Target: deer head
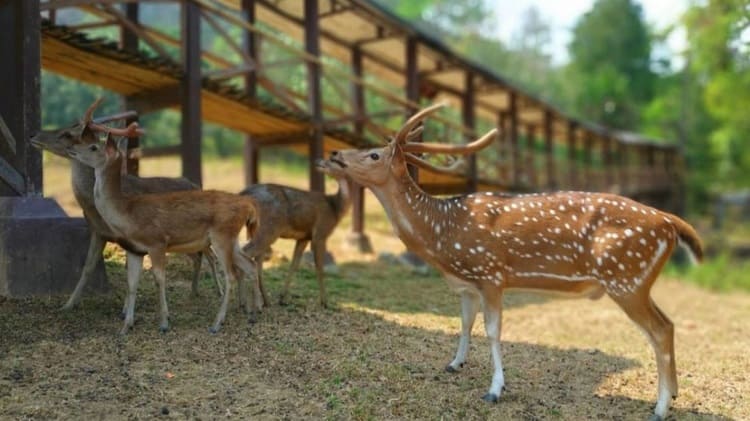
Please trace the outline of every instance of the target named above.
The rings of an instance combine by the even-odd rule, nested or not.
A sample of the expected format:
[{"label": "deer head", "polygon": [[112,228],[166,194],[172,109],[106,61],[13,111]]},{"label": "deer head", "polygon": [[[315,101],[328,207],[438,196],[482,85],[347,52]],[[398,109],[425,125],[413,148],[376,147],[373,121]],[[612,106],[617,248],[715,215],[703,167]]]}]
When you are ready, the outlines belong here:
[{"label": "deer head", "polygon": [[68,127],[60,129],[42,131],[38,133],[30,139],[30,143],[37,148],[47,150],[57,155],[64,157],[69,157],[68,149],[77,145],[87,145],[99,143],[100,141],[98,133],[111,133],[115,135],[131,137],[142,135],[144,132],[138,127],[137,123],[133,123],[125,129],[118,129],[95,123],[93,120],[93,113],[102,101],[102,98],[97,98],[86,110],[84,114],[78,122]]},{"label": "deer head", "polygon": [[108,133],[105,144],[99,142],[88,144],[77,144],[67,148],[67,155],[72,158],[77,160],[95,169],[103,168],[112,165],[116,162],[123,156],[127,146],[128,138],[122,137],[115,142],[112,133]]},{"label": "deer head", "polygon": [[355,181],[367,187],[381,186],[393,178],[397,179],[406,175],[406,163],[430,170],[451,170],[459,167],[462,161],[456,161],[449,167],[443,168],[437,167],[416,154],[425,153],[453,154],[466,155],[475,152],[489,145],[497,134],[497,129],[493,129],[475,141],[464,145],[456,145],[413,142],[423,131],[423,126],[418,125],[428,116],[446,104],[439,103],[421,110],[411,117],[384,147],[365,150],[348,150],[332,152],[326,166],[330,172],[342,172],[349,176]]}]

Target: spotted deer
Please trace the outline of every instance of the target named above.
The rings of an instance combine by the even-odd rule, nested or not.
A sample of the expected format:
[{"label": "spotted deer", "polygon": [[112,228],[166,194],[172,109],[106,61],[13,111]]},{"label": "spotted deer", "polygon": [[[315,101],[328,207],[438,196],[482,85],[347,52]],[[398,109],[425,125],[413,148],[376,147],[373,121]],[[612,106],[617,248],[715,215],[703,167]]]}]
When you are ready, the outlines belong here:
[{"label": "spotted deer", "polygon": [[243,251],[254,259],[258,272],[257,277],[262,277],[263,255],[278,238],[296,239],[292,260],[284,282],[284,286],[279,300],[282,305],[287,301],[291,278],[296,271],[305,248],[310,243],[313,254],[319,288],[320,306],[327,307],[327,301],[323,263],[326,241],[350,206],[351,202],[350,196],[352,189],[351,180],[339,173],[331,173],[326,162],[321,160],[316,163],[318,170],[331,175],[336,179],[339,187],[335,194],[329,195],[320,192],[306,191],[290,187],[273,184],[256,184],[245,189],[239,194],[252,196],[258,205],[259,219],[264,221],[262,227],[248,226],[248,231],[251,241],[243,247]]},{"label": "spotted deer", "polygon": [[[63,308],[68,311],[79,303],[84,289],[91,277],[107,242],[113,242],[125,249],[134,249],[124,238],[119,238],[104,221],[96,208],[94,201],[94,190],[95,178],[94,169],[68,156],[67,149],[75,145],[87,145],[100,143],[98,134],[111,129],[93,122],[93,113],[102,100],[98,99],[88,107],[81,119],[74,125],[59,129],[42,131],[30,138],[30,143],[34,146],[70,160],[71,164],[71,177],[73,192],[77,202],[81,208],[91,232],[89,246],[85,262],[78,282]],[[125,194],[139,194],[199,189],[196,185],[184,178],[153,177],[143,178],[128,174],[122,176],[121,186]],[[192,281],[192,293],[196,296],[203,252],[190,255],[194,265]],[[205,255],[210,265],[217,288],[218,282],[213,255],[208,251]]]},{"label": "spotted deer", "polygon": [[[211,190],[193,190],[163,193],[124,195],[121,188],[122,181],[119,173],[122,164],[124,144],[116,145],[111,135],[131,136],[138,126],[134,123],[126,129],[109,129],[106,144],[74,145],[67,152],[75,159],[94,168],[96,180],[94,188],[95,205],[97,210],[107,224],[120,238],[124,238],[133,248],[128,251],[127,272],[128,284],[127,307],[124,325],[121,332],[126,333],[133,324],[135,300],[144,255],[148,254],[152,262],[152,269],[159,284],[160,295],[161,331],[166,331],[169,325],[166,292],[165,260],[167,252],[195,253],[210,247],[215,251],[225,275],[224,293],[220,309],[210,330],[213,334],[218,331],[226,315],[231,285],[238,278],[240,304],[246,311],[250,311],[242,276],[237,271],[238,266],[245,274],[254,275],[255,269],[251,261],[241,252],[237,237],[244,226],[257,218],[255,201],[251,197]],[[261,306],[259,288],[257,280],[253,284],[252,314],[256,314]]]},{"label": "spotted deer", "polygon": [[673,324],[650,297],[650,290],[663,266],[678,243],[686,246],[696,261],[702,258],[701,242],[695,230],[679,217],[613,194],[577,192],[564,192],[515,196],[486,192],[448,198],[438,198],[426,194],[408,175],[406,163],[429,169],[432,165],[416,155],[420,153],[469,154],[489,144],[496,134],[495,129],[469,145],[453,145],[409,142],[421,131],[420,122],[442,105],[438,104],[420,111],[407,121],[387,146],[374,149],[333,152],[329,159],[330,165],[371,190],[383,205],[396,233],[409,249],[438,269],[461,294],[461,334],[455,358],[445,367],[448,372],[457,372],[466,362],[471,330],[481,303],[494,368],[491,385],[483,400],[497,403],[504,385],[500,346],[502,299],[505,289],[527,289],[595,297],[607,294],[646,335],[655,350],[658,372],[658,398],[653,417],[660,419],[666,415],[672,398],[677,395]]}]

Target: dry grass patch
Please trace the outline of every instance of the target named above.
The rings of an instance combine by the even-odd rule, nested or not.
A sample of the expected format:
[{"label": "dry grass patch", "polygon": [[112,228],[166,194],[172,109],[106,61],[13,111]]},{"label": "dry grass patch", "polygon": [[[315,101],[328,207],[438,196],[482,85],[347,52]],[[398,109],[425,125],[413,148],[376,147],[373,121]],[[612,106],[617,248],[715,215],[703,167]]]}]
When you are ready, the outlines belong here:
[{"label": "dry grass patch", "polygon": [[[480,317],[476,325],[467,368],[455,375],[443,371],[455,352],[459,328],[459,300],[436,274],[421,276],[339,247],[346,229],[339,229],[329,243],[340,264],[339,274],[327,276],[332,310],[320,309],[313,270],[303,269],[292,287],[292,305],[267,308],[257,325],[249,326],[234,302],[223,329],[217,336],[207,333],[218,302],[210,279],[203,278],[200,297],[189,296],[190,263],[184,257],[171,257],[167,270],[172,331],[158,334],[158,293],[151,273],[144,275],[136,309],[136,326],[126,338],[118,335],[125,284],[122,252],[112,247],[106,263],[113,290],[107,294],[85,298],[77,310],[60,312],[65,297],[0,300],[0,402],[3,417],[44,419],[149,418],[157,416],[181,418],[294,419],[647,419],[656,398],[656,369],[652,351],[642,335],[610,300],[561,300],[525,294],[507,295],[502,337],[507,389],[497,406],[480,401],[492,378],[489,351]],[[680,397],[673,403],[672,420],[750,419],[749,385],[750,297],[747,293],[718,294],[663,278],[655,286],[654,297],[675,323]],[[370,199],[368,209],[370,233],[377,249],[398,252],[404,248],[391,236],[378,205]],[[276,262],[266,271],[265,282],[274,298],[278,296],[286,265]],[[276,249],[289,254],[292,241],[281,241]]]}]

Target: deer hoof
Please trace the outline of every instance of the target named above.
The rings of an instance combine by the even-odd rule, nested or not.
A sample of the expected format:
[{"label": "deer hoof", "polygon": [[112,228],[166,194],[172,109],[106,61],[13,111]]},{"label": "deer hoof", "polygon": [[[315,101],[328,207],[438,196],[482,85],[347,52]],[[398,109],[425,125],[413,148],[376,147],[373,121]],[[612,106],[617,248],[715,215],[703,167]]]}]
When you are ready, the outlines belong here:
[{"label": "deer hoof", "polygon": [[449,364],[445,367],[445,371],[449,373],[458,373],[460,368],[463,368],[464,364],[463,363],[459,365],[459,368],[457,368],[454,367],[450,364]]},{"label": "deer hoof", "polygon": [[664,419],[664,418],[656,414],[653,414],[649,417],[649,421],[663,421]]},{"label": "deer hoof", "polygon": [[160,333],[164,334],[168,332],[169,328],[169,326],[168,326],[163,325],[159,327],[159,329]]},{"label": "deer hoof", "polygon": [[496,395],[491,393],[487,393],[481,398],[486,402],[493,403],[497,403],[499,399],[500,398]]},{"label": "deer hoof", "polygon": [[219,332],[220,328],[215,326],[212,326],[208,328],[209,333],[213,334],[217,334]]}]

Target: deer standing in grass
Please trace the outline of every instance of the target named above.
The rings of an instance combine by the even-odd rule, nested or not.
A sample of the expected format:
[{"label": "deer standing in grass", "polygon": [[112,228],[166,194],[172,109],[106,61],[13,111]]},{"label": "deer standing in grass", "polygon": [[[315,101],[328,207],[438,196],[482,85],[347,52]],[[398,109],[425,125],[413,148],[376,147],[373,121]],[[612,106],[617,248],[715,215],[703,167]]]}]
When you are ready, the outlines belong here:
[{"label": "deer standing in grass", "polygon": [[339,172],[330,172],[328,162],[321,160],[317,164],[318,169],[333,176],[337,181],[339,188],[335,194],[329,195],[319,192],[306,191],[286,186],[271,184],[258,184],[247,188],[240,193],[254,198],[258,206],[259,219],[263,221],[262,227],[248,226],[248,231],[251,241],[243,247],[244,252],[254,259],[258,272],[257,276],[261,278],[263,255],[278,238],[291,239],[296,240],[293,256],[280,298],[280,303],[284,304],[287,300],[291,278],[298,268],[301,257],[308,243],[311,243],[320,295],[320,302],[323,307],[327,307],[327,300],[323,266],[326,241],[350,206],[351,202],[350,195],[353,188],[350,179]]},{"label": "deer standing in grass", "polygon": [[[97,210],[94,201],[94,192],[95,176],[92,168],[70,157],[66,150],[75,145],[87,145],[100,143],[97,133],[110,130],[93,122],[93,114],[102,99],[97,99],[85,112],[79,122],[70,127],[40,132],[29,140],[37,148],[44,149],[70,160],[73,192],[77,202],[82,209],[90,230],[91,237],[85,263],[76,287],[63,308],[67,311],[79,303],[85,286],[91,277],[107,242],[115,242],[124,249],[134,251],[134,247],[123,238],[118,237],[106,223]],[[129,174],[122,176],[121,186],[124,194],[138,194],[190,190],[199,189],[196,185],[184,178],[172,178],[160,177],[142,178]],[[189,255],[194,263],[194,271],[192,279],[192,293],[196,296],[203,252]],[[206,257],[210,264],[213,276],[218,285],[214,261],[211,253],[206,253]]]},{"label": "deer standing in grass", "polygon": [[[251,276],[256,272],[252,262],[242,254],[237,240],[240,230],[249,223],[257,223],[256,205],[252,198],[218,191],[197,190],[162,193],[127,195],[122,193],[120,171],[125,143],[117,147],[111,137],[112,133],[130,137],[138,126],[134,123],[126,129],[111,129],[106,144],[74,145],[67,152],[75,159],[94,168],[96,179],[94,189],[95,207],[109,227],[121,238],[125,238],[135,251],[128,250],[127,269],[128,286],[127,307],[124,325],[121,332],[126,333],[133,324],[135,300],[142,266],[143,255],[147,254],[151,257],[153,271],[159,284],[161,321],[160,330],[164,332],[168,329],[168,310],[166,298],[165,260],[167,252],[196,253],[212,246],[225,274],[224,293],[220,309],[210,330],[214,333],[218,331],[226,315],[231,284],[239,278],[240,306],[250,312],[247,301],[247,291],[235,265]],[[254,298],[251,313],[256,314],[261,305],[257,278],[253,285]]]},{"label": "deer standing in grass", "polygon": [[491,385],[483,400],[497,402],[504,385],[500,343],[502,300],[505,289],[519,288],[596,297],[607,294],[647,336],[655,351],[658,370],[658,397],[653,418],[662,419],[667,413],[671,399],[677,395],[673,324],[650,298],[650,290],[660,271],[678,243],[685,245],[696,261],[702,258],[701,241],[693,228],[679,217],[613,194],[574,192],[513,196],[490,193],[479,193],[445,199],[432,197],[421,190],[408,175],[406,163],[428,168],[432,165],[415,155],[419,153],[469,154],[487,145],[495,135],[495,129],[474,143],[459,146],[408,142],[422,130],[418,123],[442,105],[438,104],[421,111],[408,120],[386,147],[368,150],[349,150],[331,153],[329,164],[373,191],[385,209],[396,233],[409,249],[440,270],[449,282],[461,293],[462,327],[457,354],[445,369],[450,372],[458,371],[466,361],[471,329],[481,303],[494,369]]}]

